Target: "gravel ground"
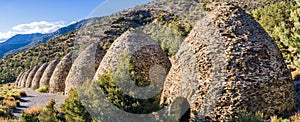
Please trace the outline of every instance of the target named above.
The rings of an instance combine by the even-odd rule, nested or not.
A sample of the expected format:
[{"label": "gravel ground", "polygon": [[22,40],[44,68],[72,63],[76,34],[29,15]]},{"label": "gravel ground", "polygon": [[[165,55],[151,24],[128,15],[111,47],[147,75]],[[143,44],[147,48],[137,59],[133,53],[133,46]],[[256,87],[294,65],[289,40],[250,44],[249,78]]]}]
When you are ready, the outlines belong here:
[{"label": "gravel ground", "polygon": [[23,88],[25,89],[20,89],[25,91],[27,95],[26,97],[22,97],[21,100],[20,106],[21,104],[21,106],[14,110],[13,113],[17,118],[19,118],[22,111],[27,109],[31,107],[39,105],[39,106],[44,107],[52,98],[55,99],[56,103],[55,107],[58,108],[64,101],[64,99],[68,96],[62,95],[53,94],[45,93],[41,93],[34,90],[27,88]]}]

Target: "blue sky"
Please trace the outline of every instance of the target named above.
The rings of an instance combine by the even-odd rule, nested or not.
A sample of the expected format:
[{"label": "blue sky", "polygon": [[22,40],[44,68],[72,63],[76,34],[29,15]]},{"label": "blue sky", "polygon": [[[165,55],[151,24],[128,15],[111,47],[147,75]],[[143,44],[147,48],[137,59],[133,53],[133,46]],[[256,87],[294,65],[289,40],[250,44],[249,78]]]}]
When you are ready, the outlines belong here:
[{"label": "blue sky", "polygon": [[73,22],[78,21],[82,19],[95,16],[99,16],[108,15],[124,9],[152,1],[154,0],[0,0],[0,41],[10,37],[16,34],[31,33],[37,32],[42,33],[52,32],[56,30],[61,27],[68,25]]}]

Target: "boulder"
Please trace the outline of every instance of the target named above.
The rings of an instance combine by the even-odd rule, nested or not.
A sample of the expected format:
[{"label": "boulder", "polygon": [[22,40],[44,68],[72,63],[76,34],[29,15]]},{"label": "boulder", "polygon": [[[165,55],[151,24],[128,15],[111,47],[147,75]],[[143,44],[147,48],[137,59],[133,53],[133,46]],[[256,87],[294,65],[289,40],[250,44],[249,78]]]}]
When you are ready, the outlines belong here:
[{"label": "boulder", "polygon": [[31,88],[33,89],[37,89],[41,86],[39,86],[40,84],[40,80],[45,70],[49,64],[50,63],[45,63],[37,70],[36,74],[35,74],[33,79],[32,82]]},{"label": "boulder", "polygon": [[73,62],[77,56],[77,54],[73,52],[70,52],[63,58],[62,59],[57,65],[50,79],[49,86],[49,92],[51,93],[55,93],[64,92],[65,90],[65,84],[66,78],[68,75],[70,69],[73,63]]},{"label": "boulder", "polygon": [[35,66],[28,75],[26,82],[25,87],[30,88],[32,83],[32,81],[34,77],[34,76],[39,68],[39,66]]},{"label": "boulder", "polygon": [[176,54],[174,63],[166,79],[164,86],[164,90],[161,97],[161,103],[169,105],[172,101],[178,97],[186,97],[190,105],[191,117],[200,121],[207,119],[214,121],[219,121],[230,120],[234,118],[243,110],[254,113],[260,111],[267,117],[271,115],[281,115],[289,113],[296,107],[296,95],[291,77],[291,74],[286,65],[283,57],[276,44],[261,26],[248,14],[239,7],[225,3],[213,3],[206,6],[212,10],[203,13],[204,15],[196,25],[182,44],[177,54]]},{"label": "boulder", "polygon": [[99,66],[101,60],[106,52],[106,51],[99,47],[97,43],[94,43],[89,46],[83,51],[81,52],[74,62],[66,79],[65,86],[65,94],[68,94],[68,91],[72,88],[78,88],[83,85],[84,82],[88,80],[92,80],[93,76],[95,75],[96,71]]},{"label": "boulder", "polygon": [[55,68],[60,61],[61,60],[60,58],[56,58],[55,60],[50,63],[49,64],[45,70],[40,80],[40,85],[39,83],[40,88],[42,86],[48,86],[49,88],[49,82],[52,75],[55,69]]}]

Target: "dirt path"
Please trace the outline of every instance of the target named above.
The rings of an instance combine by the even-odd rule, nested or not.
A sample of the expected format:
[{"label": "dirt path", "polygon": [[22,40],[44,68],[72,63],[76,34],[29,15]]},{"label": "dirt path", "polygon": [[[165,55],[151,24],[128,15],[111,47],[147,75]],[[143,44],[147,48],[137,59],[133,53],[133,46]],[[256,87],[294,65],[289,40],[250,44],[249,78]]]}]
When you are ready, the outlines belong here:
[{"label": "dirt path", "polygon": [[61,95],[45,93],[40,93],[34,90],[27,88],[23,88],[25,89],[20,89],[25,91],[27,95],[26,97],[22,97],[21,100],[20,107],[17,107],[17,109],[13,110],[13,114],[18,118],[19,118],[22,111],[27,109],[31,107],[39,105],[39,106],[44,107],[52,98],[55,99],[56,103],[55,107],[57,108],[65,101],[63,100],[67,97],[65,95]]}]

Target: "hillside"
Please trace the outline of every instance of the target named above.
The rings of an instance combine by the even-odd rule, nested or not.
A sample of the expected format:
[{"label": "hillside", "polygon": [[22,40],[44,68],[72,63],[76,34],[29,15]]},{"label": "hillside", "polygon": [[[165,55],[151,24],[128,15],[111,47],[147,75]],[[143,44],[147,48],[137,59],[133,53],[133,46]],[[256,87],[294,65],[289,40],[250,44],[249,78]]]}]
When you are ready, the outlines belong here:
[{"label": "hillside", "polygon": [[[156,41],[160,44],[164,51],[165,51],[171,56],[177,52],[178,48],[183,40],[187,35],[201,15],[201,8],[205,7],[206,3],[198,3],[198,1],[193,0],[179,1],[159,0],[114,14],[89,23],[88,25],[77,31],[71,32],[53,39],[44,44],[39,45],[28,50],[14,55],[9,55],[0,61],[1,66],[0,71],[1,74],[0,81],[14,81],[17,75],[22,71],[27,70],[41,64],[55,59],[55,58],[64,56],[70,51],[77,48],[76,46],[78,42],[95,41],[99,42],[101,47],[108,49],[111,43],[125,31],[130,28],[141,28]],[[275,3],[286,0],[271,1],[261,0],[262,2],[249,1],[245,0],[246,1],[237,1],[237,4],[248,10],[248,12],[265,10],[265,5],[276,5]],[[280,44],[283,40],[274,39]],[[281,3],[289,3],[289,0],[286,1]],[[250,2],[250,6],[244,6]],[[272,32],[272,30],[267,30],[267,32]],[[288,63],[290,61],[286,58]],[[288,54],[283,56],[287,57]],[[296,6],[293,3],[292,6]],[[277,37],[273,36],[271,37],[275,38]]]}]

